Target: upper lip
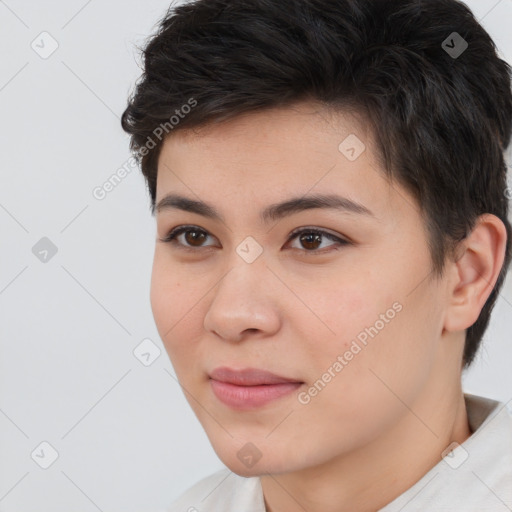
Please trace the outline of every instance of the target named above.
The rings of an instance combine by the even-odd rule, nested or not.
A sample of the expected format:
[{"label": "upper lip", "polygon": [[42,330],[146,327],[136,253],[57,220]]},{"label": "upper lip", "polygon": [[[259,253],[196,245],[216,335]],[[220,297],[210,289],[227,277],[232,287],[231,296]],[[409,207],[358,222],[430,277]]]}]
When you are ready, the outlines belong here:
[{"label": "upper lip", "polygon": [[242,386],[248,386],[265,385],[289,383],[293,382],[296,383],[301,381],[294,379],[283,377],[262,369],[249,368],[240,370],[236,370],[226,367],[217,367],[209,375],[211,379],[231,384]]}]

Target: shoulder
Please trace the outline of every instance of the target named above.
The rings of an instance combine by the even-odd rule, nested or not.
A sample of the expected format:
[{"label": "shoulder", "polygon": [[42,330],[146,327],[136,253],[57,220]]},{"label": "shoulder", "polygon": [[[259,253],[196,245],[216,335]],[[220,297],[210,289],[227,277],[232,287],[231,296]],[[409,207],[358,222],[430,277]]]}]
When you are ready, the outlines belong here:
[{"label": "shoulder", "polygon": [[239,512],[243,510],[247,512],[265,512],[263,497],[259,477],[242,477],[227,469],[222,469],[202,479],[184,492],[167,508],[164,512]]}]

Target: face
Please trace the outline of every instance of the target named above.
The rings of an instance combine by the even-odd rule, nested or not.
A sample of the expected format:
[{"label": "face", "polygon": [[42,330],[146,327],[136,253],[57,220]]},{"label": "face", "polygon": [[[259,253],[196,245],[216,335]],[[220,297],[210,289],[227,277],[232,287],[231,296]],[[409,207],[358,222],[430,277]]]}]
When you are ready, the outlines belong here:
[{"label": "face", "polygon": [[[405,412],[401,400],[413,405],[434,378],[434,361],[439,349],[445,303],[442,282],[432,279],[431,265],[422,215],[412,197],[404,189],[386,179],[376,159],[370,134],[353,118],[341,113],[331,114],[308,102],[297,106],[252,114],[202,130],[176,132],[164,143],[158,167],[157,204],[171,194],[209,205],[219,216],[168,199],[156,215],[157,235],[151,286],[151,303],[156,325],[189,402],[221,460],[234,472],[244,475],[290,472],[318,465],[362,447],[396,424]],[[301,202],[268,211],[270,206],[320,196],[338,196],[338,207],[333,202]],[[163,242],[171,232],[186,227]]]}]

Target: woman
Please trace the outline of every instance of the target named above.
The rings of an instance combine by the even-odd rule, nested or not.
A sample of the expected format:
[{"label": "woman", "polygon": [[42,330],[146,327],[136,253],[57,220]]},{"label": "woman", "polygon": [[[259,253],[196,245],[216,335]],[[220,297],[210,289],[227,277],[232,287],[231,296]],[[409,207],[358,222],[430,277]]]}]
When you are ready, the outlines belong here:
[{"label": "woman", "polygon": [[510,142],[512,121],[510,67],[496,55],[495,45],[465,5],[455,0],[396,0],[199,0],[170,9],[145,49],[144,73],[122,118],[148,185],[158,230],[151,287],[151,303],[156,324],[187,399],[227,469],[208,477],[184,493],[168,510],[255,512],[501,510],[512,507],[512,415],[502,403],[462,392],[461,372],[473,362],[510,263],[511,245],[504,152]]}]

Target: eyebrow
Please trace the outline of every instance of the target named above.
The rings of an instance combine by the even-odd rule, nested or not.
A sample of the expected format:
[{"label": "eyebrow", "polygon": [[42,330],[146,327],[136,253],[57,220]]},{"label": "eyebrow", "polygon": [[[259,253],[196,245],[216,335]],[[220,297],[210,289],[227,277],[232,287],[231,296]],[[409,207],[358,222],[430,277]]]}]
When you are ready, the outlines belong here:
[{"label": "eyebrow", "polygon": [[[267,223],[279,220],[283,218],[306,210],[315,209],[333,209],[350,213],[375,217],[374,213],[362,204],[344,197],[336,195],[326,195],[316,194],[314,195],[292,198],[283,202],[273,204],[265,208],[260,214],[260,218],[263,223]],[[155,211],[160,212],[165,210],[176,209],[197,214],[205,217],[225,223],[223,216],[212,206],[204,202],[190,199],[186,197],[174,194],[169,194],[159,201]]]}]

